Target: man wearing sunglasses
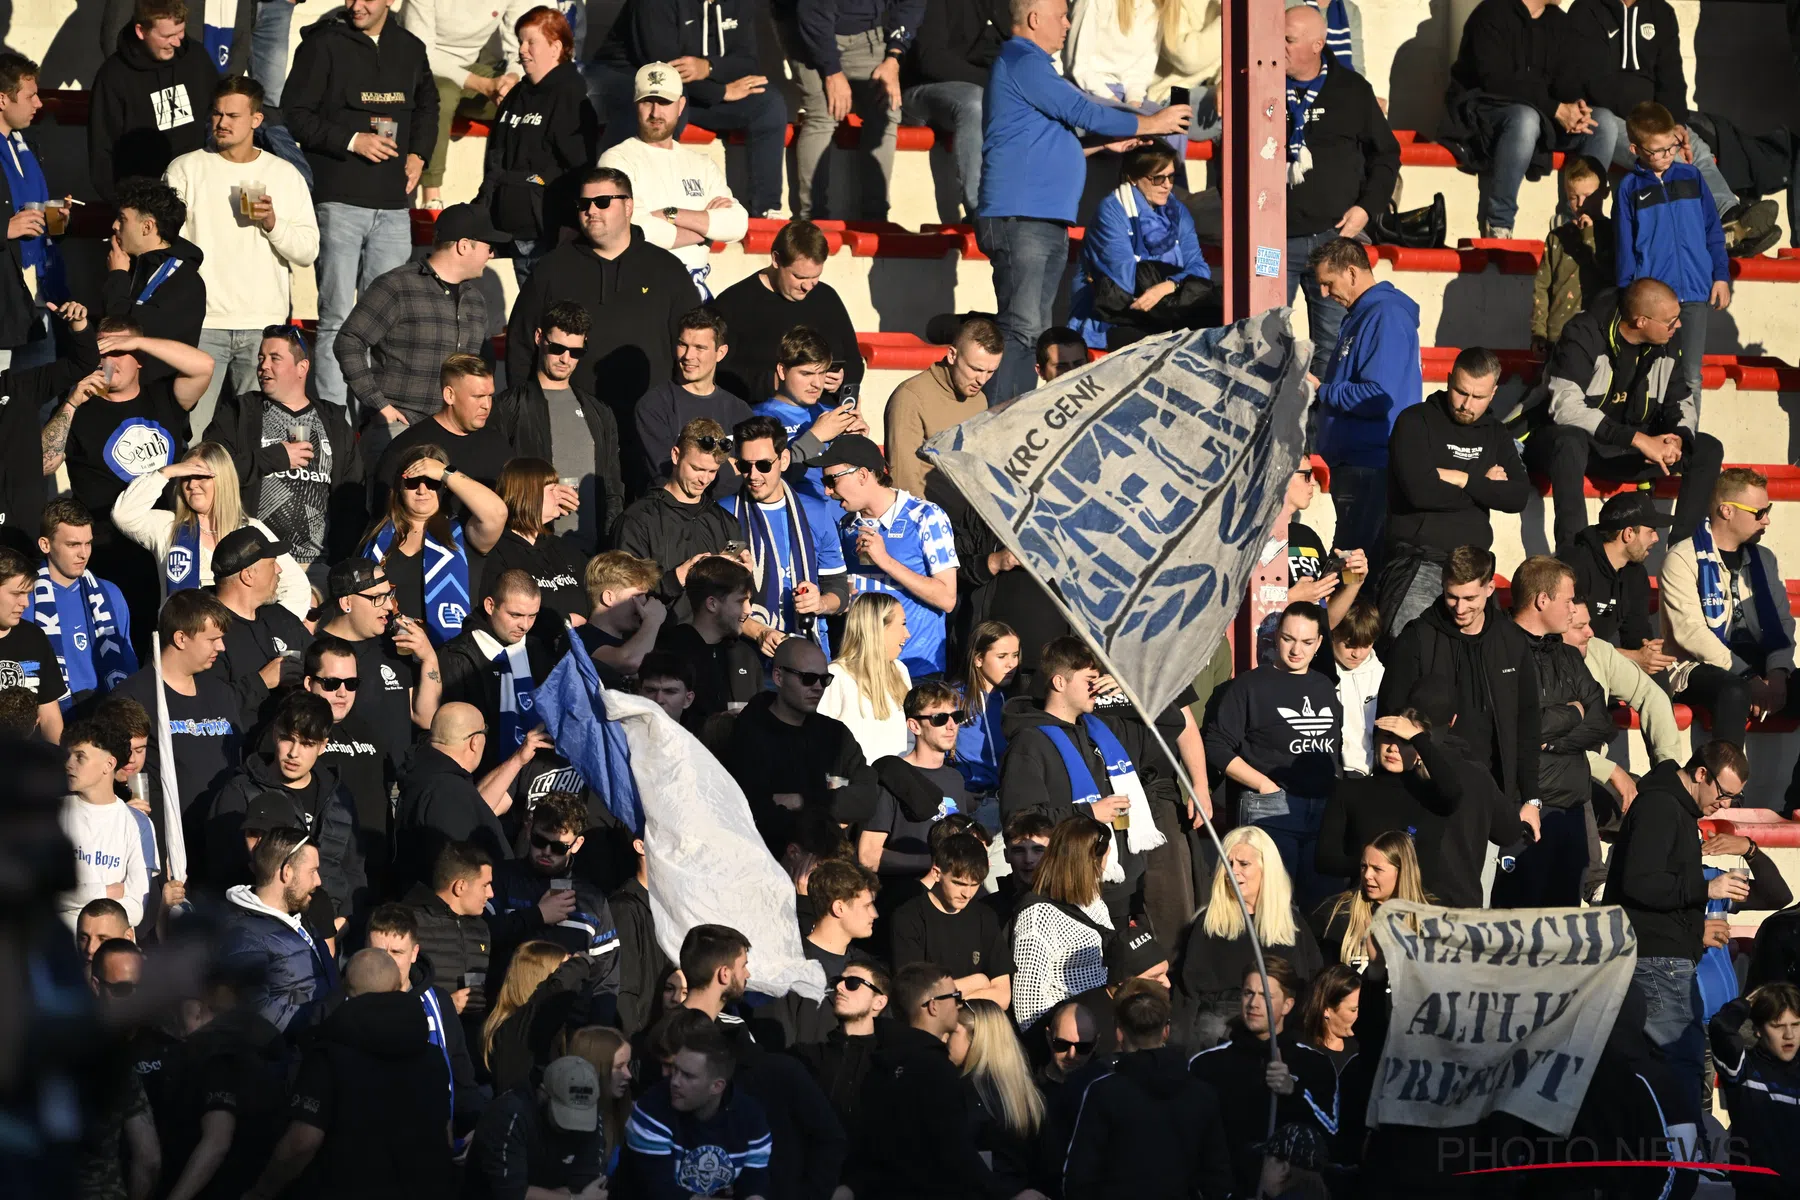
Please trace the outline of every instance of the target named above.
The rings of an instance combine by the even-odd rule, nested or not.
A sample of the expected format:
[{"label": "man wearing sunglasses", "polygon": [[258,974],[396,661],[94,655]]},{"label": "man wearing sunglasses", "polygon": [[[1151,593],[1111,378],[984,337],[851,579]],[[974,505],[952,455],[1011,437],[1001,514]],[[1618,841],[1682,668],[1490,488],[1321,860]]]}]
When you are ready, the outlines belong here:
[{"label": "man wearing sunglasses", "polygon": [[382,896],[390,856],[390,783],[397,775],[399,748],[386,748],[368,720],[364,708],[356,703],[361,684],[354,645],[330,634],[321,634],[304,652],[301,687],[327,701],[332,721],[319,764],[336,772],[351,798],[371,894]]},{"label": "man wearing sunglasses", "polygon": [[1619,292],[1605,294],[1567,324],[1543,375],[1549,392],[1546,424],[1529,433],[1523,461],[1530,471],[1549,477],[1555,510],[1555,545],[1565,547],[1588,523],[1583,481],[1654,482],[1675,474],[1681,477],[1670,541],[1690,538],[1705,519],[1723,460],[1723,446],[1714,436],[1700,432],[1700,396],[1691,389],[1676,342],[1682,307],[1671,287],[1657,280],[1642,277]]},{"label": "man wearing sunglasses", "polygon": [[710,419],[700,418],[683,427],[677,444],[667,453],[674,467],[668,482],[627,507],[612,536],[618,550],[658,563],[664,571],[655,594],[683,620],[692,615],[683,595],[689,570],[704,557],[722,553],[738,531],[731,516],[707,499],[710,486],[732,449],[726,430]]},{"label": "man wearing sunglasses", "polygon": [[865,867],[881,872],[885,884],[900,887],[900,896],[907,900],[919,893],[917,881],[932,869],[930,834],[937,822],[955,813],[971,811],[964,776],[948,762],[966,715],[954,690],[942,681],[927,681],[912,687],[903,701],[907,730],[914,740],[912,749],[903,757],[882,757],[873,765],[882,783],[874,815],[860,835],[857,855]]},{"label": "man wearing sunglasses", "polygon": [[442,697],[442,678],[437,655],[421,623],[395,621],[394,589],[380,564],[359,556],[336,564],[328,575],[325,611],[330,615],[319,627],[319,637],[330,635],[351,646],[356,659],[358,683],[356,705],[361,718],[398,768],[420,730],[429,726]]},{"label": "man wearing sunglasses", "polygon": [[627,461],[635,462],[641,452],[636,443],[633,407],[673,360],[677,322],[701,300],[686,267],[670,252],[650,243],[632,223],[634,204],[631,177],[611,167],[593,167],[579,176],[575,219],[581,236],[565,242],[541,259],[517,297],[508,326],[508,379],[530,379],[537,346],[534,336],[549,308],[560,301],[574,301],[586,311],[591,325],[585,353],[572,378],[572,387],[605,398],[618,424]]},{"label": "man wearing sunglasses", "polygon": [[[1741,740],[1750,720],[1800,711],[1800,690],[1789,686],[1795,655],[1795,624],[1776,557],[1762,541],[1770,522],[1771,507],[1766,478],[1750,468],[1734,467],[1722,472],[1712,493],[1712,511],[1689,539],[1674,542],[1664,560],[1660,582],[1660,616],[1664,650],[1678,661],[1657,676],[1676,702],[1705,707],[1711,714],[1713,736]],[[1793,809],[1796,791],[1792,784],[1784,808]]]}]

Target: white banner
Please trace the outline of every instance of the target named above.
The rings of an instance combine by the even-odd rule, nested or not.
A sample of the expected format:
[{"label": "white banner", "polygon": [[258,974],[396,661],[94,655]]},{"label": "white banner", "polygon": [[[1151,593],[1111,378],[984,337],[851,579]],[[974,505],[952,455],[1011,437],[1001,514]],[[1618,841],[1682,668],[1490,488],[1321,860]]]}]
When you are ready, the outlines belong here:
[{"label": "white banner", "polygon": [[1163,711],[1203,668],[1244,600],[1251,569],[1283,502],[1288,477],[1301,459],[1309,345],[1290,334],[1285,307],[1220,328],[1142,341],[935,436],[920,452],[946,474],[1000,540],[1046,588],[1075,629],[1101,650],[1147,717]]},{"label": "white banner", "polygon": [[1382,904],[1372,930],[1388,972],[1392,1011],[1368,1111],[1368,1123],[1442,1127],[1470,1124],[1492,1112],[1505,1111],[1562,1137],[1572,1126],[1631,978],[1637,955],[1635,934],[1621,908],[1475,910],[1457,911],[1394,900]]}]

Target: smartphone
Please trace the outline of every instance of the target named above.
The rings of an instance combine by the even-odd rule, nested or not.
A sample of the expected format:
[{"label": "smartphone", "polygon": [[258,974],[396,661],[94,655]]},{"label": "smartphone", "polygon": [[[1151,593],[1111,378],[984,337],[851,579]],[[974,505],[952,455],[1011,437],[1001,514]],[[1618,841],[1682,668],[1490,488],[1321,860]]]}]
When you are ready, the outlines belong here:
[{"label": "smartphone", "polygon": [[1171,87],[1170,98],[1170,105],[1190,106],[1190,88],[1183,86]]},{"label": "smartphone", "polygon": [[733,539],[727,542],[722,553],[727,556],[734,556],[742,553],[749,549],[748,544],[742,541]]},{"label": "smartphone", "polygon": [[1320,560],[1320,576],[1336,574],[1342,577],[1345,567],[1345,561],[1343,557],[1335,554],[1329,554]]}]

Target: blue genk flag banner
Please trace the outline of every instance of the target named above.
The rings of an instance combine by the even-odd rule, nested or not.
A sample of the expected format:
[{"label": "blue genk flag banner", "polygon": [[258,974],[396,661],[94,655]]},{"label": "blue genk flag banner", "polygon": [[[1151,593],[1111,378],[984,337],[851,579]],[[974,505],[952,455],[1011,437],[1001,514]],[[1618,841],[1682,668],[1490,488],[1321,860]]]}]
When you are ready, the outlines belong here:
[{"label": "blue genk flag banner", "polygon": [[581,773],[589,788],[603,799],[611,813],[636,834],[644,832],[643,808],[632,770],[625,734],[618,722],[607,719],[597,669],[572,628],[569,637],[569,649],[535,693],[536,712],[555,744],[557,752]]},{"label": "blue genk flag banner", "polygon": [[995,534],[1046,588],[1070,624],[1099,650],[1147,715],[1164,711],[1203,668],[1243,602],[1253,566],[1282,505],[1288,477],[1302,458],[1308,344],[1290,334],[1289,310],[1281,307],[1221,328],[1173,334],[1135,344],[931,438],[920,453],[946,474]]}]

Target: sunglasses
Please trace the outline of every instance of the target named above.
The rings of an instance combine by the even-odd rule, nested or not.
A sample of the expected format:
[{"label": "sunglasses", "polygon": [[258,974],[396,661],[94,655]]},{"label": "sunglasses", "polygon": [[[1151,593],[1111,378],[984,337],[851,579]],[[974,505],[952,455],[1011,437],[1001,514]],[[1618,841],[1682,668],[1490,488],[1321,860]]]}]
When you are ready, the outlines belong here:
[{"label": "sunglasses", "polygon": [[296,345],[304,352],[306,348],[306,344],[300,330],[292,325],[283,323],[266,326],[262,331],[261,337],[265,339],[278,338],[292,341]]},{"label": "sunglasses", "polygon": [[530,843],[533,848],[552,852],[559,855],[565,855],[571,852],[574,844],[573,840],[565,842],[557,838],[548,837],[534,832],[530,836]]},{"label": "sunglasses", "polygon": [[964,1003],[963,994],[959,989],[937,995],[930,998],[925,1002],[925,1006],[948,1000],[952,1001],[960,1008]]},{"label": "sunglasses", "polygon": [[345,678],[323,677],[314,677],[314,681],[321,690],[327,692],[333,692],[344,690],[354,694],[360,686],[360,678],[353,676]]},{"label": "sunglasses", "polygon": [[1172,170],[1162,173],[1154,174],[1145,177],[1146,182],[1159,185],[1172,185],[1175,179],[1175,172]]},{"label": "sunglasses", "polygon": [[562,343],[546,338],[542,344],[546,357],[563,356],[580,357],[584,352],[584,348]]},{"label": "sunglasses", "polygon": [[719,437],[708,435],[703,435],[691,439],[691,444],[707,454],[715,452],[729,454],[733,446],[733,440],[730,435]]},{"label": "sunglasses", "polygon": [[122,999],[133,995],[137,986],[137,982],[128,980],[111,982],[96,980],[96,984],[102,992],[116,999]]},{"label": "sunglasses", "polygon": [[835,983],[844,987],[847,992],[854,992],[866,988],[876,995],[881,995],[885,994],[881,988],[871,981],[860,977],[844,975],[838,978]]},{"label": "sunglasses", "polygon": [[1751,514],[1759,521],[1767,517],[1772,510],[1772,504],[1758,509],[1733,501],[1725,501],[1729,506]]},{"label": "sunglasses", "polygon": [[1309,481],[1313,480],[1314,470],[1309,466],[1296,469],[1294,473]]},{"label": "sunglasses", "polygon": [[805,687],[824,687],[829,686],[831,679],[829,672],[809,672],[793,670],[786,668],[778,668],[799,681]]},{"label": "sunglasses", "polygon": [[956,709],[951,711],[922,715],[912,718],[923,724],[928,724],[934,727],[941,727],[950,722],[961,725],[967,718],[966,710]]},{"label": "sunglasses", "polygon": [[734,459],[740,472],[746,474],[756,473],[760,474],[773,472],[777,464],[775,459],[748,460],[744,459]]},{"label": "sunglasses", "polygon": [[1097,1043],[1093,1040],[1073,1041],[1059,1037],[1050,1037],[1050,1045],[1054,1053],[1065,1053],[1072,1051],[1083,1054],[1091,1053]]},{"label": "sunglasses", "polygon": [[859,467],[849,467],[844,470],[835,473],[822,476],[822,485],[829,488],[838,480],[850,475],[854,475],[865,468]]},{"label": "sunglasses", "polygon": [[421,475],[407,478],[401,481],[403,488],[410,490],[428,490],[436,492],[442,492],[444,486],[442,480],[435,480],[425,476]]},{"label": "sunglasses", "polygon": [[604,195],[579,197],[576,201],[578,212],[584,211],[591,206],[604,210],[608,208],[616,201],[627,201],[631,197],[615,194],[602,194]]}]

